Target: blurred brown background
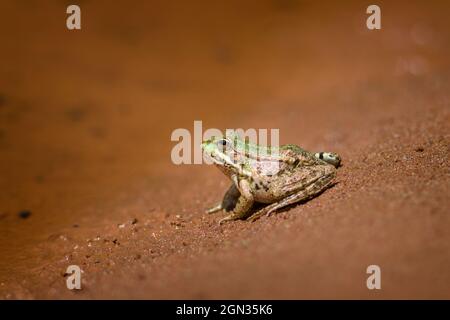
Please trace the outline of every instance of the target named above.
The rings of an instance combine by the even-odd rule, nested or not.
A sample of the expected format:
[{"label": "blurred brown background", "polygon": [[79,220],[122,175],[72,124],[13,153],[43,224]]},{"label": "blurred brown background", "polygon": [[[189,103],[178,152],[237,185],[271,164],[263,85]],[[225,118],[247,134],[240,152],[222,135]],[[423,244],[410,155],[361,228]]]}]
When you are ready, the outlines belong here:
[{"label": "blurred brown background", "polygon": [[[82,31],[68,31],[65,26],[67,1],[1,1],[0,42],[0,297],[5,298],[353,298],[449,298],[449,129],[450,23],[448,19],[449,6],[447,1],[377,1],[382,13],[382,30],[371,31],[366,28],[366,1],[78,1],[82,14]],[[295,143],[311,150],[338,151],[344,158],[338,185],[312,201],[253,224],[238,222],[219,227],[216,223],[221,215],[207,216],[202,210],[220,199],[229,182],[216,169],[206,166],[175,166],[170,162],[171,132],[177,128],[193,129],[193,120],[202,120],[204,128],[280,128],[281,143]],[[77,295],[65,288],[64,271],[69,264],[79,264],[85,272],[82,291]],[[370,263],[382,266],[383,291],[375,292],[365,289],[365,269]]]}]

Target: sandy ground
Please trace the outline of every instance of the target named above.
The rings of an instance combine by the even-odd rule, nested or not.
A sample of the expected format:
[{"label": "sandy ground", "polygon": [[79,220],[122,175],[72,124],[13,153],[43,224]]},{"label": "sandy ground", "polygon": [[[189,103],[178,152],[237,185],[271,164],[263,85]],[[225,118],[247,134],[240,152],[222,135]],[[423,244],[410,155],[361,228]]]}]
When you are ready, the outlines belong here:
[{"label": "sandy ground", "polygon": [[[65,1],[2,1],[0,27],[0,258],[0,298],[84,299],[89,298],[290,298],[450,298],[450,174],[449,157],[450,135],[450,23],[445,2],[378,1],[382,9],[382,31],[369,31],[365,26],[365,3],[271,1],[175,2],[80,1],[82,12],[82,31],[65,30]],[[202,120],[204,128],[280,128],[281,143],[294,143],[310,150],[329,150],[339,152],[343,158],[336,185],[313,200],[251,223],[240,221],[219,226],[220,213],[208,216],[203,210],[219,200],[230,182],[213,166],[172,164],[170,132],[177,128],[193,129],[193,120]],[[66,289],[66,267],[73,264],[82,267],[82,290],[74,292]],[[366,268],[373,263],[382,269],[382,290],[366,289]]]}]

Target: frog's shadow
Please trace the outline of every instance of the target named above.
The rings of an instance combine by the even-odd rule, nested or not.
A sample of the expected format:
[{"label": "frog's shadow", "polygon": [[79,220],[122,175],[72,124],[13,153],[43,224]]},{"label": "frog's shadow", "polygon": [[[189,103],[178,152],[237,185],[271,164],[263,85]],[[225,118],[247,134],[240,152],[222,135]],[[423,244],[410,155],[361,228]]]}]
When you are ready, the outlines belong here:
[{"label": "frog's shadow", "polygon": [[[288,211],[300,205],[302,205],[311,200],[319,196],[323,193],[330,189],[335,187],[339,182],[334,182],[327,188],[323,190],[311,197],[294,203],[281,208],[272,213],[273,215],[284,212]],[[249,212],[250,213],[248,217],[249,217],[258,211],[269,205],[270,204],[266,204],[257,202],[252,207]]]}]

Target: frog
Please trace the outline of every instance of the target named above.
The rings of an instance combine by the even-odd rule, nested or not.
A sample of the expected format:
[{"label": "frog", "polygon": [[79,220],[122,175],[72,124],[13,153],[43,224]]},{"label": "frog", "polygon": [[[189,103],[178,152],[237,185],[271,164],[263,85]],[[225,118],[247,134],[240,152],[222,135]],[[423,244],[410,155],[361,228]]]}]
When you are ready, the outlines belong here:
[{"label": "frog", "polygon": [[[306,201],[320,194],[334,184],[338,169],[341,164],[341,157],[335,152],[310,152],[294,144],[288,144],[280,146],[264,146],[249,142],[248,139],[242,139],[235,131],[228,132],[222,136],[214,136],[204,141],[201,146],[204,155],[230,179],[232,184],[226,192],[221,202],[205,211],[210,214],[224,210],[228,214],[219,221],[220,225],[228,221],[239,220],[255,221],[264,215],[268,216],[282,208],[301,202]],[[256,203],[264,206],[256,211],[252,210]]]}]

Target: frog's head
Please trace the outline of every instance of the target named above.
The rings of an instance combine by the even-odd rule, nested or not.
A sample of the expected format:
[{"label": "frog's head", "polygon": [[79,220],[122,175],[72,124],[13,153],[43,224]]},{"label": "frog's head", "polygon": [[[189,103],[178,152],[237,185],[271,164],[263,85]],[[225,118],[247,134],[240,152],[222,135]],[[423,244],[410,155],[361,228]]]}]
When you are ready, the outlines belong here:
[{"label": "frog's head", "polygon": [[238,171],[242,161],[240,155],[236,150],[236,141],[233,136],[228,135],[226,136],[212,137],[201,144],[202,149],[205,155],[209,157],[213,162],[216,165],[226,174],[229,175]]}]

